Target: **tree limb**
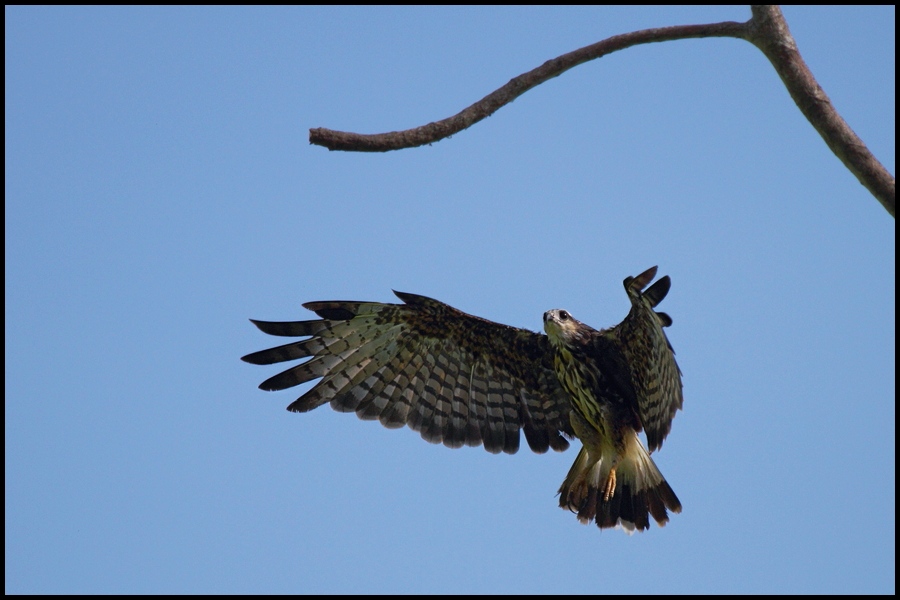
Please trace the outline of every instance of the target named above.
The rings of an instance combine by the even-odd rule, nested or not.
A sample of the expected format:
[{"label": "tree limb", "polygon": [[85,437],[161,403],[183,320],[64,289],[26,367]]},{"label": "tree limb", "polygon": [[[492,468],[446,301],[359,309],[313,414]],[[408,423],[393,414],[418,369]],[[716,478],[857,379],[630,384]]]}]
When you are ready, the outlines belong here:
[{"label": "tree limb", "polygon": [[753,18],[749,21],[750,34],[746,39],[758,47],[771,62],[798,107],[821,136],[832,151],[885,208],[891,215],[895,217],[895,179],[872,154],[867,147],[835,109],[827,95],[817,82],[800,54],[781,11],[777,5],[752,5]]},{"label": "tree limb", "polygon": [[377,134],[362,134],[319,128],[310,129],[310,143],[334,150],[372,152],[384,152],[434,143],[461,131],[489,116],[527,91],[583,63],[635,45],[684,39],[712,37],[731,37],[747,40],[759,48],[771,62],[797,105],[839,159],[879,201],[891,215],[895,217],[895,179],[871,153],[862,141],[839,115],[801,57],[779,7],[775,5],[753,5],[751,19],[745,23],[729,22],[648,29],[614,36],[550,60],[535,69],[512,79],[505,85],[451,117],[408,130]]},{"label": "tree limb", "polygon": [[323,146],[331,150],[382,152],[420,146],[437,142],[458,132],[489,116],[527,91],[583,63],[635,45],[691,38],[714,37],[737,37],[744,38],[749,35],[748,23],[724,22],[715,24],[678,26],[650,29],[614,36],[550,60],[535,69],[512,79],[505,85],[452,117],[411,129],[379,134],[360,134],[320,128],[310,129],[310,143]]}]

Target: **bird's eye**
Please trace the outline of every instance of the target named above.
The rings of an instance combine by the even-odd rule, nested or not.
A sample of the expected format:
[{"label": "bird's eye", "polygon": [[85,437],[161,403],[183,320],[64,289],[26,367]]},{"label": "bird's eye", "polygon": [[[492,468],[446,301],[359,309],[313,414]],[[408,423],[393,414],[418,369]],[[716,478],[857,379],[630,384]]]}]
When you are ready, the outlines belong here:
[{"label": "bird's eye", "polygon": [[561,310],[559,314],[560,320],[564,321],[569,319],[570,317],[569,313],[565,310]]}]

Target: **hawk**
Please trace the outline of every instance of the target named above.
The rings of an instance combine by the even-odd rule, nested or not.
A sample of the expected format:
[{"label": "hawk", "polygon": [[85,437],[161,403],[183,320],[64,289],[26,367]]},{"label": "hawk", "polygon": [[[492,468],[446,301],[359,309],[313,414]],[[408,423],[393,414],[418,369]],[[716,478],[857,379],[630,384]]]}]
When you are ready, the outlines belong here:
[{"label": "hawk", "polygon": [[[262,382],[260,390],[282,390],[317,379],[321,380],[288,407],[291,412],[307,412],[329,402],[336,411],[356,413],[362,419],[377,420],[389,428],[410,427],[428,441],[452,448],[481,445],[491,453],[516,453],[522,429],[529,447],[536,453],[568,449],[569,439],[578,438],[583,445],[559,491],[560,506],[575,513],[582,523],[596,522],[599,528],[621,527],[629,532],[648,529],[650,515],[661,526],[668,522],[668,511],[681,512],[679,500],[650,457],[669,433],[674,414],[683,404],[681,374],[663,328],[673,324],[668,314],[653,310],[670,290],[668,275],[647,288],[658,272],[656,266],[623,282],[632,306],[622,324],[597,331],[557,308],[543,315],[545,335],[485,320],[424,296],[395,292],[404,304],[346,301],[309,302],[302,306],[318,314],[319,320],[291,322],[250,321],[267,335],[308,338],[242,357],[248,363],[263,365],[310,358]],[[649,452],[637,434],[645,431]]]}]

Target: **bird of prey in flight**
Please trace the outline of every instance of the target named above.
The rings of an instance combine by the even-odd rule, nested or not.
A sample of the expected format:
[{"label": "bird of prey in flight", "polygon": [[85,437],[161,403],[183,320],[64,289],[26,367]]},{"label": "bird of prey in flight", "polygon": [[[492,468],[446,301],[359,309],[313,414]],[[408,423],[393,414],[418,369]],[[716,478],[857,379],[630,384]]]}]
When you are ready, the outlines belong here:
[{"label": "bird of prey in flight", "polygon": [[[658,269],[654,267],[623,282],[632,307],[622,323],[599,331],[576,320],[567,310],[553,309],[543,314],[545,335],[484,320],[424,296],[395,292],[404,304],[349,301],[322,301],[303,304],[321,318],[294,322],[251,321],[265,334],[307,338],[242,357],[248,363],[264,365],[309,358],[260,384],[261,390],[282,390],[314,380],[320,380],[287,408],[295,412],[306,412],[327,403],[340,412],[354,412],[362,419],[377,420],[389,428],[411,427],[427,441],[453,447],[483,445],[488,452],[516,453],[522,429],[532,451],[565,450],[574,437],[583,444],[559,491],[560,506],[574,512],[582,523],[596,522],[598,528],[620,527],[629,532],[648,529],[650,516],[662,527],[669,519],[667,510],[678,514],[682,505],[649,454],[661,447],[676,412],[683,404],[681,374],[663,328],[673,324],[668,314],[654,310],[671,288],[668,275],[648,287]],[[637,434],[645,431],[649,452]]]}]

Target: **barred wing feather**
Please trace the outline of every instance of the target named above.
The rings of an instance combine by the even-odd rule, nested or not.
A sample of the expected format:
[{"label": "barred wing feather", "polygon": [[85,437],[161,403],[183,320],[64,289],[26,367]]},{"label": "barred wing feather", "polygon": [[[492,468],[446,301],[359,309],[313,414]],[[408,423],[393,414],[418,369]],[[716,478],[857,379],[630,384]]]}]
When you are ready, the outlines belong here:
[{"label": "barred wing feather", "polygon": [[310,359],[264,381],[259,388],[279,391],[317,379],[321,380],[288,407],[290,411],[307,412],[327,402],[337,411],[354,412],[362,419],[378,420],[389,429],[408,425],[426,440],[452,447],[483,445],[491,453],[518,451],[521,428],[532,451],[544,452],[549,448],[564,450],[574,433],[569,422],[569,401],[554,373],[550,346],[546,336],[471,316],[431,298],[395,292],[404,304],[334,301],[306,303],[304,307],[316,313],[321,320],[290,322],[251,321],[262,331],[275,336],[302,337],[306,339],[243,356],[244,361],[255,364],[271,364],[306,358]]}]

